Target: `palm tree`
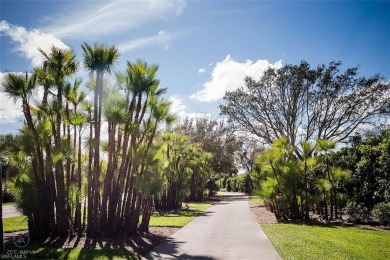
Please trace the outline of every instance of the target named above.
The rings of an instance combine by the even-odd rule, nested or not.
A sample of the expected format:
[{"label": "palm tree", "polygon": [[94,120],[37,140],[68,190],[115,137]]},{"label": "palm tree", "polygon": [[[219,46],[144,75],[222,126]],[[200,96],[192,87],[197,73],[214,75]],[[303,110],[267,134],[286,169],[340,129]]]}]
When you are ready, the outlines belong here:
[{"label": "palm tree", "polygon": [[335,189],[335,185],[334,181],[332,177],[332,168],[330,165],[330,155],[331,151],[335,149],[337,143],[338,142],[325,139],[318,139],[316,145],[318,151],[323,152],[323,157],[326,169],[325,171],[327,176],[328,181],[330,185],[330,218],[332,221],[333,217],[334,207],[337,207],[335,199],[336,199]]},{"label": "palm tree", "polygon": [[308,179],[309,177],[309,173],[315,165],[316,163],[315,159],[312,155],[315,149],[315,146],[308,142],[304,142],[301,144],[302,156],[303,165],[304,181],[304,190],[305,194],[304,207],[304,215],[306,219],[309,219],[309,192],[308,194],[309,187],[309,183]]},{"label": "palm tree", "polygon": [[99,194],[100,162],[100,138],[103,92],[103,77],[105,73],[111,73],[112,68],[119,58],[119,53],[115,46],[109,46],[109,47],[96,43],[93,47],[85,43],[81,46],[84,52],[84,65],[91,75],[96,73],[96,85],[94,91],[94,118],[95,122],[94,127],[95,132],[94,133],[93,167],[92,186],[92,193],[88,200],[88,233],[91,235],[95,235],[99,230],[99,214],[98,210],[99,204]]},{"label": "palm tree", "polygon": [[[76,55],[74,51],[70,49],[62,49],[52,46],[48,54],[41,49],[39,49],[44,59],[42,69],[51,75],[54,80],[54,86],[57,90],[55,103],[53,103],[53,107],[56,117],[53,123],[54,150],[59,151],[65,151],[70,149],[70,144],[69,140],[70,136],[66,136],[65,126],[62,135],[61,128],[61,124],[64,123],[62,118],[63,112],[63,103],[64,89],[67,83],[67,79],[75,73],[78,67],[78,63],[76,60]],[[69,206],[66,201],[66,194],[69,187],[65,186],[65,177],[63,161],[62,158],[55,162],[56,199],[56,215],[58,226],[58,232],[60,236],[64,236],[68,235],[70,225],[71,211]],[[70,176],[70,165],[68,161],[65,168],[66,176]],[[63,134],[68,140],[65,147],[62,136]],[[48,86],[45,87],[47,90]],[[70,134],[68,130],[68,135]]]},{"label": "palm tree", "polygon": [[[30,159],[29,166],[30,164],[33,181],[28,184],[28,188],[39,194],[30,194],[30,198],[36,198],[34,202],[38,205],[30,210],[25,209],[29,219],[29,234],[33,239],[47,236],[50,232],[49,227],[51,226],[51,222],[48,217],[47,207],[50,203],[43,192],[45,187],[45,175],[44,177],[45,169],[44,155],[41,144],[41,139],[39,131],[39,126],[34,122],[33,115],[30,104],[30,98],[36,86],[36,74],[28,75],[15,74],[9,73],[2,84],[4,92],[15,99],[20,99],[22,103],[23,112],[26,120],[26,124],[22,133],[23,138],[29,142],[28,147],[28,155]],[[37,199],[34,195],[38,195]]]}]

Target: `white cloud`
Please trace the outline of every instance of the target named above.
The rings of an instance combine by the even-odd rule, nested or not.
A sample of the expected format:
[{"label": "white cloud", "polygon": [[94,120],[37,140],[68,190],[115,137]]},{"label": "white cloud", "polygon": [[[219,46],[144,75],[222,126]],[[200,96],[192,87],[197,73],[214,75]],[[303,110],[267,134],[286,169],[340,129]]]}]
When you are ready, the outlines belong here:
[{"label": "white cloud", "polygon": [[244,86],[245,86],[245,77],[248,76],[257,80],[268,67],[280,68],[282,64],[281,60],[273,64],[265,60],[258,60],[254,62],[250,60],[241,63],[236,61],[228,54],[223,61],[217,62],[213,70],[211,80],[203,84],[203,89],[191,95],[190,98],[191,99],[203,102],[208,102],[215,101],[223,97],[226,91],[232,91]]},{"label": "white cloud", "polygon": [[70,48],[63,43],[60,39],[56,38],[53,34],[40,32],[39,30],[34,29],[30,31],[26,30],[24,27],[18,26],[13,25],[5,21],[0,21],[0,33],[10,37],[18,45],[16,50],[22,53],[25,57],[31,61],[32,66],[38,66],[42,64],[42,54],[39,52],[38,47],[45,51],[45,52],[49,52],[51,46],[55,46],[59,48],[65,49]]},{"label": "white cloud", "polygon": [[99,37],[110,34],[114,32],[118,33],[142,26],[142,25],[152,21],[156,21],[166,20],[172,17],[180,15],[183,10],[186,6],[185,0],[163,0],[157,1],[153,0],[143,1],[131,1],[115,0],[113,1],[91,1],[85,2],[83,7],[76,10],[70,6],[68,11],[64,10],[50,19],[50,26],[42,27],[43,31],[51,32],[60,38],[85,39],[92,37]]},{"label": "white cloud", "polygon": [[4,92],[0,92],[0,124],[4,124],[17,122],[16,121],[16,119],[22,117],[23,115],[22,109],[22,105],[20,100],[17,100],[16,102],[5,93]]},{"label": "white cloud", "polygon": [[173,95],[168,98],[168,101],[171,102],[170,111],[170,113],[179,118],[184,118],[186,114],[186,110],[187,108],[185,104],[183,102],[182,98],[178,97],[180,96]]},{"label": "white cloud", "polygon": [[[6,93],[2,92],[0,92],[0,124],[5,124],[12,123],[16,122],[16,119],[22,117],[23,115],[22,108],[22,104],[20,100],[15,101],[11,98]],[[2,83],[8,73],[4,73],[0,72],[0,82]]]},{"label": "white cloud", "polygon": [[206,70],[204,68],[200,68],[198,71],[199,74],[201,74],[205,72]]},{"label": "white cloud", "polygon": [[170,113],[174,115],[179,121],[185,118],[194,118],[205,117],[212,118],[211,114],[207,113],[193,112],[187,112],[187,107],[184,103],[183,98],[179,97],[180,96],[173,95],[168,98],[168,99],[171,103],[170,109]]}]

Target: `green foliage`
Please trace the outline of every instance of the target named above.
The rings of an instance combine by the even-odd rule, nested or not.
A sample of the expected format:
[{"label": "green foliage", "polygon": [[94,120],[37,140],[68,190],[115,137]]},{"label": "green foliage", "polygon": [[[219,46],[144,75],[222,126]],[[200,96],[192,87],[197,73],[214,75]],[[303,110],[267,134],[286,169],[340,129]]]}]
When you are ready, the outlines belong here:
[{"label": "green foliage", "polygon": [[382,202],[375,205],[372,211],[372,215],[373,217],[378,219],[379,223],[383,225],[389,225],[390,223],[390,203],[386,203]]},{"label": "green foliage", "polygon": [[3,201],[3,203],[14,202],[15,200],[15,195],[12,191],[8,190],[7,191],[3,191],[2,197]]},{"label": "green foliage", "polygon": [[192,201],[203,201],[205,198],[205,191],[207,188],[207,182],[210,178],[212,173],[211,164],[212,155],[204,151],[198,144],[189,142],[189,140],[187,136],[176,133],[166,133],[161,137],[162,141],[162,150],[164,154],[165,166],[162,168],[162,172],[166,181],[165,190],[159,195],[155,201],[156,209],[171,210],[181,208],[182,202],[186,199]]},{"label": "green foliage", "polygon": [[208,196],[212,196],[216,195],[216,194],[220,189],[216,183],[215,179],[209,179],[206,186],[208,190]]},{"label": "green foliage", "polygon": [[[285,136],[275,141],[271,147],[260,155],[256,160],[256,164],[252,173],[253,179],[257,182],[256,189],[258,189],[263,198],[267,200],[267,204],[278,219],[303,218],[309,219],[309,208],[315,206],[322,218],[326,219],[340,216],[339,211],[345,202],[344,190],[343,189],[350,176],[349,172],[345,171],[338,167],[331,165],[330,157],[333,153],[336,143],[331,141],[323,140],[319,140],[315,145],[305,142],[301,144],[301,156],[296,156],[296,149]],[[330,214],[327,213],[330,207]]]},{"label": "green foliage", "polygon": [[351,227],[333,226],[300,225],[294,224],[262,224],[261,227],[264,231],[279,254],[282,259],[368,259],[390,259],[390,252],[387,247],[390,243],[390,237],[388,232],[381,231],[365,230]]},{"label": "green foliage", "polygon": [[371,220],[371,214],[369,209],[362,203],[352,202],[348,202],[346,206],[345,212],[349,217],[349,221],[360,223],[367,222]]},{"label": "green foliage", "polygon": [[[294,147],[298,148],[300,142],[314,141],[322,139],[341,141],[346,139],[356,129],[363,123],[376,119],[378,115],[388,115],[389,100],[387,94],[390,89],[390,84],[383,81],[379,75],[368,77],[358,77],[358,67],[342,69],[342,63],[335,61],[313,67],[304,60],[297,64],[287,64],[279,68],[269,68],[258,78],[246,77],[244,86],[238,86],[235,90],[225,92],[224,101],[220,106],[221,114],[226,116],[239,130],[249,133],[270,145],[279,138],[285,135]],[[296,155],[302,155],[300,150],[296,149]]]},{"label": "green foliage", "polygon": [[226,185],[227,191],[239,192],[243,192],[251,195],[254,190],[254,181],[252,175],[248,173],[246,174],[238,175],[234,177],[227,178],[226,181]]},{"label": "green foliage", "polygon": [[223,174],[232,175],[238,173],[236,162],[236,155],[240,150],[242,146],[242,140],[237,136],[231,128],[231,125],[222,120],[214,119],[204,116],[193,118],[186,118],[175,126],[174,131],[188,136],[190,142],[198,143],[203,150],[212,154],[211,166],[213,171],[218,174]]},{"label": "green foliage", "polygon": [[350,139],[351,146],[342,149],[336,153],[331,158],[331,164],[347,169],[351,172],[351,176],[350,180],[346,180],[343,186],[348,199],[359,204],[363,204],[368,211],[371,211],[375,205],[382,202],[386,203],[390,203],[390,130],[385,130],[378,134],[365,136],[367,137],[357,136]]}]

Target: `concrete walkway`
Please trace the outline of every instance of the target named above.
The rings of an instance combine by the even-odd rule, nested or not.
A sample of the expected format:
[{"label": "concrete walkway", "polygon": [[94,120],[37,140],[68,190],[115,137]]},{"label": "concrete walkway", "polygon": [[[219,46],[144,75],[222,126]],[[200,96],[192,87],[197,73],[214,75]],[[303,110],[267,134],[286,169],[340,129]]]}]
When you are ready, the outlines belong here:
[{"label": "concrete walkway", "polygon": [[281,259],[257,222],[254,215],[250,210],[248,202],[248,197],[242,194],[232,193],[222,193],[228,197],[223,201],[217,203],[208,209],[200,216],[196,218],[177,232],[164,242],[157,247],[144,258],[149,259],[243,259],[247,260],[252,259]]},{"label": "concrete walkway", "polygon": [[6,206],[2,206],[2,218],[8,218],[12,217],[21,216],[22,214],[22,213],[18,211],[16,207],[12,205],[8,205]]}]

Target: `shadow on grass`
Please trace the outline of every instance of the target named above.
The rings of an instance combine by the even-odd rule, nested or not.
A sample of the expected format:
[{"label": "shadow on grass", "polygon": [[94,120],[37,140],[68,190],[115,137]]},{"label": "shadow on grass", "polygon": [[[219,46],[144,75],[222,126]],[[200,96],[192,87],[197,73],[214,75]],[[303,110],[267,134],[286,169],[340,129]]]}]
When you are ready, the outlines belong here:
[{"label": "shadow on grass", "polygon": [[153,251],[148,254],[149,255],[144,256],[145,259],[164,259],[168,257],[170,257],[170,259],[181,259],[185,260],[202,259],[207,260],[207,259],[211,260],[215,259],[215,258],[208,256],[197,255],[178,253],[178,249],[179,247],[183,242],[176,241],[172,238],[168,238],[164,243],[160,245]]},{"label": "shadow on grass", "polygon": [[[108,259],[140,259],[140,255],[144,255],[167,238],[165,236],[149,232],[145,232],[131,237],[122,237],[91,239],[84,237],[86,236],[79,237],[59,238],[57,237],[34,243],[22,249],[33,253],[27,256],[27,259],[94,259],[104,257]],[[12,236],[7,242],[5,249],[8,250],[17,250],[18,253],[21,249],[17,247],[13,244]]]},{"label": "shadow on grass", "polygon": [[[45,247],[46,248],[36,248],[34,254],[28,256],[28,259],[95,259],[101,257],[105,257],[109,259],[114,259],[116,258],[133,260],[131,259],[140,259],[140,257],[129,252],[124,249],[109,249],[105,248],[101,249],[76,248],[76,249],[69,248],[61,249]],[[33,250],[33,248],[30,249]]]},{"label": "shadow on grass", "polygon": [[169,211],[163,211],[155,212],[154,211],[153,216],[160,217],[194,217],[202,215],[203,213],[207,213],[208,212],[203,212],[199,210],[193,210],[189,209],[187,210]]}]

